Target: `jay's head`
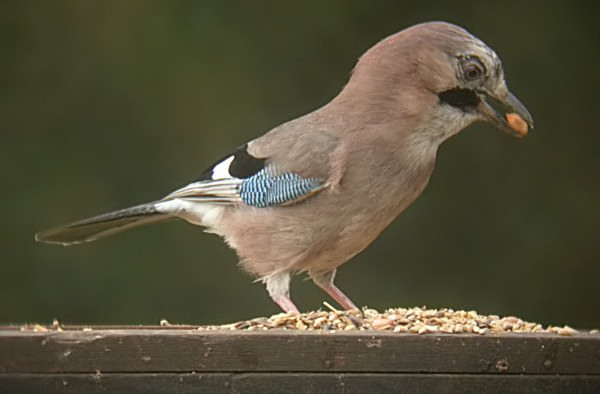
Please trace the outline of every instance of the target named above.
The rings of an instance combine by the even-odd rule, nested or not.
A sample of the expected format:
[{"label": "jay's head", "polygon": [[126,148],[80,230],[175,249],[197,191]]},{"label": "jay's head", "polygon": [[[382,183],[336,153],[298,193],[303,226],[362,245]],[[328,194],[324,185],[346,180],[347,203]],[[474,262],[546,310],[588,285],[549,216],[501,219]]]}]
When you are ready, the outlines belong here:
[{"label": "jay's head", "polygon": [[[416,117],[445,131],[439,134],[439,139],[443,140],[475,121],[487,121],[506,133],[521,137],[533,124],[533,119],[523,104],[508,90],[501,62],[495,52],[480,40],[458,26],[442,22],[430,22],[417,25],[390,36],[367,51],[359,61],[348,84],[349,91],[355,95],[359,94],[384,107],[389,114],[395,111],[405,118]],[[506,119],[506,114],[516,114],[525,129],[524,133]]]}]

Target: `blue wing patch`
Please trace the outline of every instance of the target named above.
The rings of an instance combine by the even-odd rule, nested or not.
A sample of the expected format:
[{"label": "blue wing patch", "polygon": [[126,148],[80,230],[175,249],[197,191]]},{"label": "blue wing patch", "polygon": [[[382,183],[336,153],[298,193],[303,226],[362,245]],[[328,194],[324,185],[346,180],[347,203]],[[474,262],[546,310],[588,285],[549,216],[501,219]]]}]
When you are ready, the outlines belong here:
[{"label": "blue wing patch", "polygon": [[239,195],[242,201],[246,204],[261,208],[270,206],[281,205],[303,199],[318,191],[322,188],[321,182],[316,178],[305,178],[293,173],[286,173],[278,175],[272,175],[265,169],[263,169],[252,176],[242,180],[239,191]]},{"label": "blue wing patch", "polygon": [[179,198],[208,203],[219,204],[230,204],[243,203],[260,208],[293,203],[305,199],[322,189],[322,181],[317,178],[306,178],[294,173],[277,173],[273,166],[267,165],[267,158],[255,158],[247,150],[248,145],[244,145],[231,154],[214,163],[201,175],[200,179],[166,196],[163,200],[167,200]]}]

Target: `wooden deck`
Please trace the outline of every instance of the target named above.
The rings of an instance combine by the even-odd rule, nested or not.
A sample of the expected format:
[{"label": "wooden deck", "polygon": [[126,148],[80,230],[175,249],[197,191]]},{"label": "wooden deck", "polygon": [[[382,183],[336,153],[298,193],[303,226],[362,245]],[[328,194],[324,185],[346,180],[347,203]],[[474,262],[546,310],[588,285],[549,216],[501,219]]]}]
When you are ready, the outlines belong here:
[{"label": "wooden deck", "polygon": [[15,327],[0,328],[0,393],[44,392],[169,392],[198,393],[239,392],[278,393],[282,392],[323,393],[435,392],[512,393],[532,392],[549,393],[600,393],[600,335],[582,333],[571,336],[560,336],[552,334],[510,334],[498,335],[452,334],[432,335],[399,334],[363,331],[351,332],[289,331],[277,330],[256,332],[240,331],[200,331],[190,328],[134,327],[95,327],[85,330],[72,328],[61,331],[22,331]]}]

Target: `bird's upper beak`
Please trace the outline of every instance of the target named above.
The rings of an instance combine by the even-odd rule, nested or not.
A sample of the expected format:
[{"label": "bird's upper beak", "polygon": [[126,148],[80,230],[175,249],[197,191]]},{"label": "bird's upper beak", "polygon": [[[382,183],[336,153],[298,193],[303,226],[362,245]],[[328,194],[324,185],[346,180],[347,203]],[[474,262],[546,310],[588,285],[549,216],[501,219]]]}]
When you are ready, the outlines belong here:
[{"label": "bird's upper beak", "polygon": [[[499,129],[510,135],[517,137],[522,137],[527,134],[528,130],[533,128],[533,118],[525,106],[504,86],[497,92],[491,93],[489,92],[479,93],[480,101],[478,105],[478,109],[485,119],[493,124]],[[490,105],[490,101],[498,104],[506,110],[505,114],[500,113]],[[516,116],[510,114],[516,114]]]}]

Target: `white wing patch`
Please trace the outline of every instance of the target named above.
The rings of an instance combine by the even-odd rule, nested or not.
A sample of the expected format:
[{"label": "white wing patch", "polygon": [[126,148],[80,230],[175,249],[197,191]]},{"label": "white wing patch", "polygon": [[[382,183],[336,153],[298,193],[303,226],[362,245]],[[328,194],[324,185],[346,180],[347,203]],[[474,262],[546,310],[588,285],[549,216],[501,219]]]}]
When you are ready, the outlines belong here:
[{"label": "white wing patch", "polygon": [[171,199],[173,200],[162,201],[156,204],[155,207],[159,212],[174,215],[187,221],[190,223],[206,227],[208,231],[213,231],[217,228],[224,209],[223,205],[208,204],[201,202],[192,201],[185,199]]},{"label": "white wing patch", "polygon": [[229,172],[229,168],[231,164],[234,159],[233,155],[228,158],[224,160],[213,168],[212,173],[212,178],[213,180],[224,179],[232,178],[231,174]]},{"label": "white wing patch", "polygon": [[191,183],[171,193],[162,199],[164,201],[178,199],[184,199],[198,203],[227,204],[232,204],[242,202],[239,193],[243,180],[232,176],[229,171],[231,164],[235,160],[235,155],[231,155],[213,167],[210,178]]},{"label": "white wing patch", "polygon": [[169,200],[177,198],[184,198],[200,202],[215,203],[233,203],[240,202],[239,191],[242,180],[234,178],[217,180],[195,182],[173,192],[162,199],[165,200]]}]

